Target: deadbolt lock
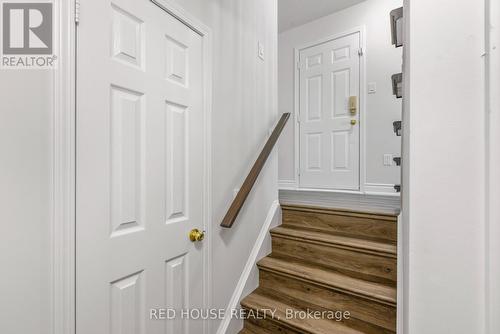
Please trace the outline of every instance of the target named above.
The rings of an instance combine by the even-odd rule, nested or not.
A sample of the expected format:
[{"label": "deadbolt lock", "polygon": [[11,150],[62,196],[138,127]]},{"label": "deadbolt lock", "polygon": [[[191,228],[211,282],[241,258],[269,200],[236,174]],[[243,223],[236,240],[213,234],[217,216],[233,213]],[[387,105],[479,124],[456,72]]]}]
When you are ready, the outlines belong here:
[{"label": "deadbolt lock", "polygon": [[349,110],[352,115],[355,115],[357,112],[357,96],[350,96],[349,99]]},{"label": "deadbolt lock", "polygon": [[357,124],[357,120],[355,119],[351,119],[350,124],[353,126]]}]

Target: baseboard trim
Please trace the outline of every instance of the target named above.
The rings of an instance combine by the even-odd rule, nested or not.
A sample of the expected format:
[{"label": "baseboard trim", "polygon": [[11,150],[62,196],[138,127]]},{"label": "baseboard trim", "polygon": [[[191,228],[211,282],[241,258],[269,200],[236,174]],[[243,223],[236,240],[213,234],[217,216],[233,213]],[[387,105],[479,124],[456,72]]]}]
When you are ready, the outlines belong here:
[{"label": "baseboard trim", "polygon": [[365,183],[364,187],[365,193],[365,194],[374,195],[396,196],[400,196],[400,193],[397,193],[394,188],[394,184],[387,184],[369,183]]},{"label": "baseboard trim", "polygon": [[232,319],[231,316],[231,310],[236,309],[240,301],[246,284],[252,270],[256,264],[258,255],[266,236],[280,206],[279,201],[275,200],[272,204],[269,210],[264,223],[255,242],[246,264],[234,291],[226,309],[225,316],[220,325],[216,333],[219,334],[225,334],[229,326]]},{"label": "baseboard trim", "polygon": [[404,255],[403,240],[404,236],[403,229],[403,223],[402,225],[403,217],[401,213],[397,220],[398,225],[397,248],[397,303],[396,328],[398,334],[404,334],[404,288],[405,290],[404,281]]},{"label": "baseboard trim", "polygon": [[279,189],[290,190],[296,190],[298,187],[297,182],[294,180],[279,180],[278,183],[278,187]]},{"label": "baseboard trim", "polygon": [[400,193],[397,193],[394,188],[394,184],[364,183],[364,189],[361,191],[330,189],[301,188],[295,180],[278,180],[278,187],[280,190],[313,191],[332,192],[347,193],[351,193],[372,195],[395,196],[400,196]]}]

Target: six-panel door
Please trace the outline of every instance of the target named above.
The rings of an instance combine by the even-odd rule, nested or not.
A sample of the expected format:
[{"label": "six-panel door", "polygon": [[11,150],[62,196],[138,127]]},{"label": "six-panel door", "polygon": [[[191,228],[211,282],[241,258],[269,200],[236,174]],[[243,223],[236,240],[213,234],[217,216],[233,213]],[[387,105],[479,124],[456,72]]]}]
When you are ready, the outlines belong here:
[{"label": "six-panel door", "polygon": [[[87,1],[80,11],[82,19],[78,28],[77,101],[77,218],[76,281],[77,289],[77,334],[106,334],[203,333],[202,322],[181,317],[181,310],[203,307],[203,244],[192,244],[187,236],[192,228],[203,228],[203,121],[202,37],[148,0]],[[168,321],[150,319],[151,309],[168,308],[177,311],[177,318]]]},{"label": "six-panel door", "polygon": [[[360,60],[358,52],[360,48],[360,33],[354,33],[349,35],[304,49],[300,50],[299,96],[300,138],[300,187],[305,188],[317,188],[359,190],[359,157],[360,151],[359,106]],[[358,107],[356,111],[349,109],[349,99],[353,95],[358,101]]]}]

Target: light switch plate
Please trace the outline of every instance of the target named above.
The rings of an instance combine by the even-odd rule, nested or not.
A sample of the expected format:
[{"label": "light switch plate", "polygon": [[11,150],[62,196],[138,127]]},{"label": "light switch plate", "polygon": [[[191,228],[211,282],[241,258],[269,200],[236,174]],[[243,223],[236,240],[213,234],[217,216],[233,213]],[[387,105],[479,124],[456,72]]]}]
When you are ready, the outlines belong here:
[{"label": "light switch plate", "polygon": [[262,43],[260,42],[258,42],[258,57],[263,60],[264,60],[264,47]]},{"label": "light switch plate", "polygon": [[377,91],[377,86],[376,82],[370,82],[372,83],[368,83],[368,94],[375,94]]},{"label": "light switch plate", "polygon": [[392,166],[393,162],[393,154],[384,154],[384,166]]}]

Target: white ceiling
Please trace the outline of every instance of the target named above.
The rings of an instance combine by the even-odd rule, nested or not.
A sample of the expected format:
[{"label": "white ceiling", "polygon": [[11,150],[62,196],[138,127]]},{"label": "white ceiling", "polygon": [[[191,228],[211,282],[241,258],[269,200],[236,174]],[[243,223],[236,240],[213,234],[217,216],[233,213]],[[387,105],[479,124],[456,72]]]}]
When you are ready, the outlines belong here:
[{"label": "white ceiling", "polygon": [[365,0],[278,0],[279,32],[281,32],[306,23],[341,10],[364,1]]}]

